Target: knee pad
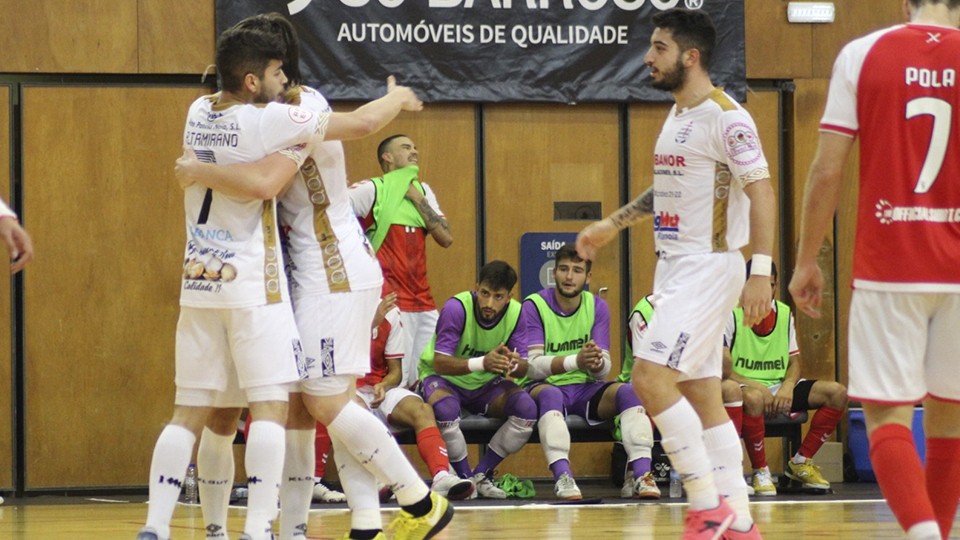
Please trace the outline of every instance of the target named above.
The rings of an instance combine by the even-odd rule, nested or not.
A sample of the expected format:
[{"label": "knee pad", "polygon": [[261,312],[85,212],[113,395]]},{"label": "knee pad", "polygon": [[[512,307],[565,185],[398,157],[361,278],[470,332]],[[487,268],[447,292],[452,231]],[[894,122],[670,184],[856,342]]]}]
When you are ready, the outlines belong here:
[{"label": "knee pad", "polygon": [[491,439],[489,447],[500,456],[504,458],[518,451],[529,439],[532,434],[534,420],[530,419],[519,418],[515,416],[509,416],[507,420],[498,430]]},{"label": "knee pad", "polygon": [[628,462],[643,458],[651,458],[654,441],[652,424],[641,405],[625,410],[621,415],[622,442],[628,457]]},{"label": "knee pad", "polygon": [[563,414],[557,411],[548,411],[538,420],[538,429],[541,443],[548,466],[562,459],[569,459],[569,454],[571,442],[569,431],[566,425]]},{"label": "knee pad", "polygon": [[466,459],[468,454],[467,445],[465,438],[460,428],[460,420],[458,416],[454,421],[448,422],[438,422],[438,427],[447,449],[447,454],[450,462],[457,462]]},{"label": "knee pad", "polygon": [[520,419],[529,421],[531,426],[537,420],[537,406],[529,394],[523,391],[519,391],[512,394],[508,397],[505,404],[504,411],[508,418],[514,417]]},{"label": "knee pad", "polygon": [[455,421],[459,421],[461,410],[460,402],[454,396],[446,396],[432,404],[433,410],[438,424],[447,423]]}]

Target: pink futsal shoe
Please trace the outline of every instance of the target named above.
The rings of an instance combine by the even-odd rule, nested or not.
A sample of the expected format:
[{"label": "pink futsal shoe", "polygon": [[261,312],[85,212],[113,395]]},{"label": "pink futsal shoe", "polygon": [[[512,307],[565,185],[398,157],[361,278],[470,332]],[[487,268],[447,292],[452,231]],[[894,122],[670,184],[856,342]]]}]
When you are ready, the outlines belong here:
[{"label": "pink futsal shoe", "polygon": [[708,510],[696,510],[688,509],[683,533],[682,540],[720,540],[724,538],[724,534],[735,519],[735,513],[723,497],[720,497],[718,506]]},{"label": "pink futsal shoe", "polygon": [[731,528],[726,531],[723,536],[723,540],[762,540],[762,537],[756,524],[754,522],[749,530],[745,532],[737,531]]}]

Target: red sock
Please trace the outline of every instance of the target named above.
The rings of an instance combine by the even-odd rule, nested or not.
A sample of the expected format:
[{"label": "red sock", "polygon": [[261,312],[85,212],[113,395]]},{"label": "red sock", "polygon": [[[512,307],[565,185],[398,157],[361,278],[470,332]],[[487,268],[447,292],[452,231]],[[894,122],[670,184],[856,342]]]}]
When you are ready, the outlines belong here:
[{"label": "red sock", "polygon": [[438,428],[435,425],[422,430],[416,433],[418,451],[426,464],[432,476],[434,476],[441,471],[447,471],[449,468],[449,461],[447,453],[447,448]]},{"label": "red sock", "polygon": [[765,429],[763,416],[752,416],[744,414],[742,421],[742,434],[751,464],[754,469],[758,469],[767,466],[764,443]]},{"label": "red sock", "polygon": [[724,406],[727,413],[734,425],[738,436],[740,436],[742,432],[743,416],[743,410],[742,403],[738,403],[736,404],[725,404]]},{"label": "red sock", "polygon": [[[910,429],[898,424],[885,424],[874,430],[870,437],[870,460],[881,490],[902,529],[906,531],[916,524],[927,521],[935,521],[934,511],[926,491],[925,473],[918,454]],[[939,481],[940,472],[937,471]]]},{"label": "red sock", "polygon": [[325,473],[325,469],[332,446],[332,442],[330,438],[326,427],[322,424],[318,422],[316,425],[315,448],[315,472],[314,476],[317,478],[323,478]]},{"label": "red sock", "polygon": [[960,496],[960,439],[954,438],[927,438],[926,443],[926,463],[927,493],[931,501],[943,538],[948,538],[955,516]]},{"label": "red sock", "polygon": [[831,436],[842,416],[842,410],[824,406],[819,409],[812,418],[808,432],[803,440],[798,452],[802,456],[809,459],[813,457],[821,447],[826,440]]}]

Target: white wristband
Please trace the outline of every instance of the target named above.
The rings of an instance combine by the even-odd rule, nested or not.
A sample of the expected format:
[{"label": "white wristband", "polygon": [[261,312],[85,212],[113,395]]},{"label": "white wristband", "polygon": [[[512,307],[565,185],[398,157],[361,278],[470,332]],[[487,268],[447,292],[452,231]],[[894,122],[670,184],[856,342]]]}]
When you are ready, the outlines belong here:
[{"label": "white wristband", "polygon": [[564,356],[563,367],[566,372],[573,371],[579,369],[577,361],[577,355],[570,355],[565,357]]},{"label": "white wristband", "polygon": [[772,267],[772,256],[761,254],[753,254],[751,261],[751,275],[770,276]]},{"label": "white wristband", "polygon": [[17,220],[18,218],[15,212],[14,213],[4,201],[0,200],[0,218],[11,218]]},{"label": "white wristband", "polygon": [[474,372],[479,372],[485,370],[484,365],[484,357],[475,357],[468,359],[467,363],[469,371]]}]

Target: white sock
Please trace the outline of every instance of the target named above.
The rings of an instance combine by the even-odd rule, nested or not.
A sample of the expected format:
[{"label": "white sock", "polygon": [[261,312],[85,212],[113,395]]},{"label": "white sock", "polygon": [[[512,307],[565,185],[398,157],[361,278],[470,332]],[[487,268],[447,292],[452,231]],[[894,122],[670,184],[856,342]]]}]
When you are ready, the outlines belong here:
[{"label": "white sock", "polygon": [[149,505],[146,526],[151,527],[157,531],[159,537],[166,538],[170,536],[169,524],[181,492],[182,483],[191,458],[196,437],[190,430],[178,425],[168,424],[161,433],[155,445],[151,463],[149,483]]},{"label": "white sock", "polygon": [[795,464],[802,464],[806,462],[808,459],[798,453],[791,458],[791,462]]},{"label": "white sock", "polygon": [[314,483],[315,450],[314,452],[315,429],[303,430],[295,430],[287,429],[286,434],[286,453],[280,490],[280,540],[305,539]]},{"label": "white sock", "polygon": [[731,527],[740,532],[747,532],[754,523],[749,508],[749,502],[745,481],[742,474],[742,467],[743,453],[741,443],[731,420],[723,424],[704,430],[704,443],[712,462],[714,479],[720,495],[726,498],[728,503],[736,511],[736,518]]},{"label": "white sock", "polygon": [[205,427],[201,436],[197,457],[198,479],[200,502],[207,539],[216,538],[227,538],[227,520],[230,496],[233,484],[235,469],[233,450],[234,435],[220,435]]},{"label": "white sock", "polygon": [[282,475],[285,446],[285,429],[275,422],[254,420],[251,425],[246,448],[245,463],[248,480],[248,497],[247,516],[243,531],[254,540],[271,537],[272,521],[276,518],[280,480]]},{"label": "white sock", "polygon": [[662,435],[661,444],[671,463],[681,475],[691,509],[696,510],[704,510],[716,508],[719,503],[719,494],[712,475],[712,465],[704,445],[702,424],[694,409],[685,398],[681,398],[678,402],[653,418]]},{"label": "white sock", "polygon": [[338,473],[351,513],[351,528],[359,530],[382,530],[383,526],[380,512],[379,493],[378,483],[376,477],[355,459],[337,437],[330,435],[336,457]]},{"label": "white sock", "polygon": [[907,538],[910,540],[936,540],[941,539],[939,527],[936,521],[925,521],[914,524],[907,532]]},{"label": "white sock", "polygon": [[327,427],[332,439],[339,439],[343,447],[365,468],[372,473],[384,484],[390,486],[397,497],[398,503],[402,506],[412,505],[428,496],[430,491],[400,449],[396,441],[382,423],[367,410],[351,400]]}]

